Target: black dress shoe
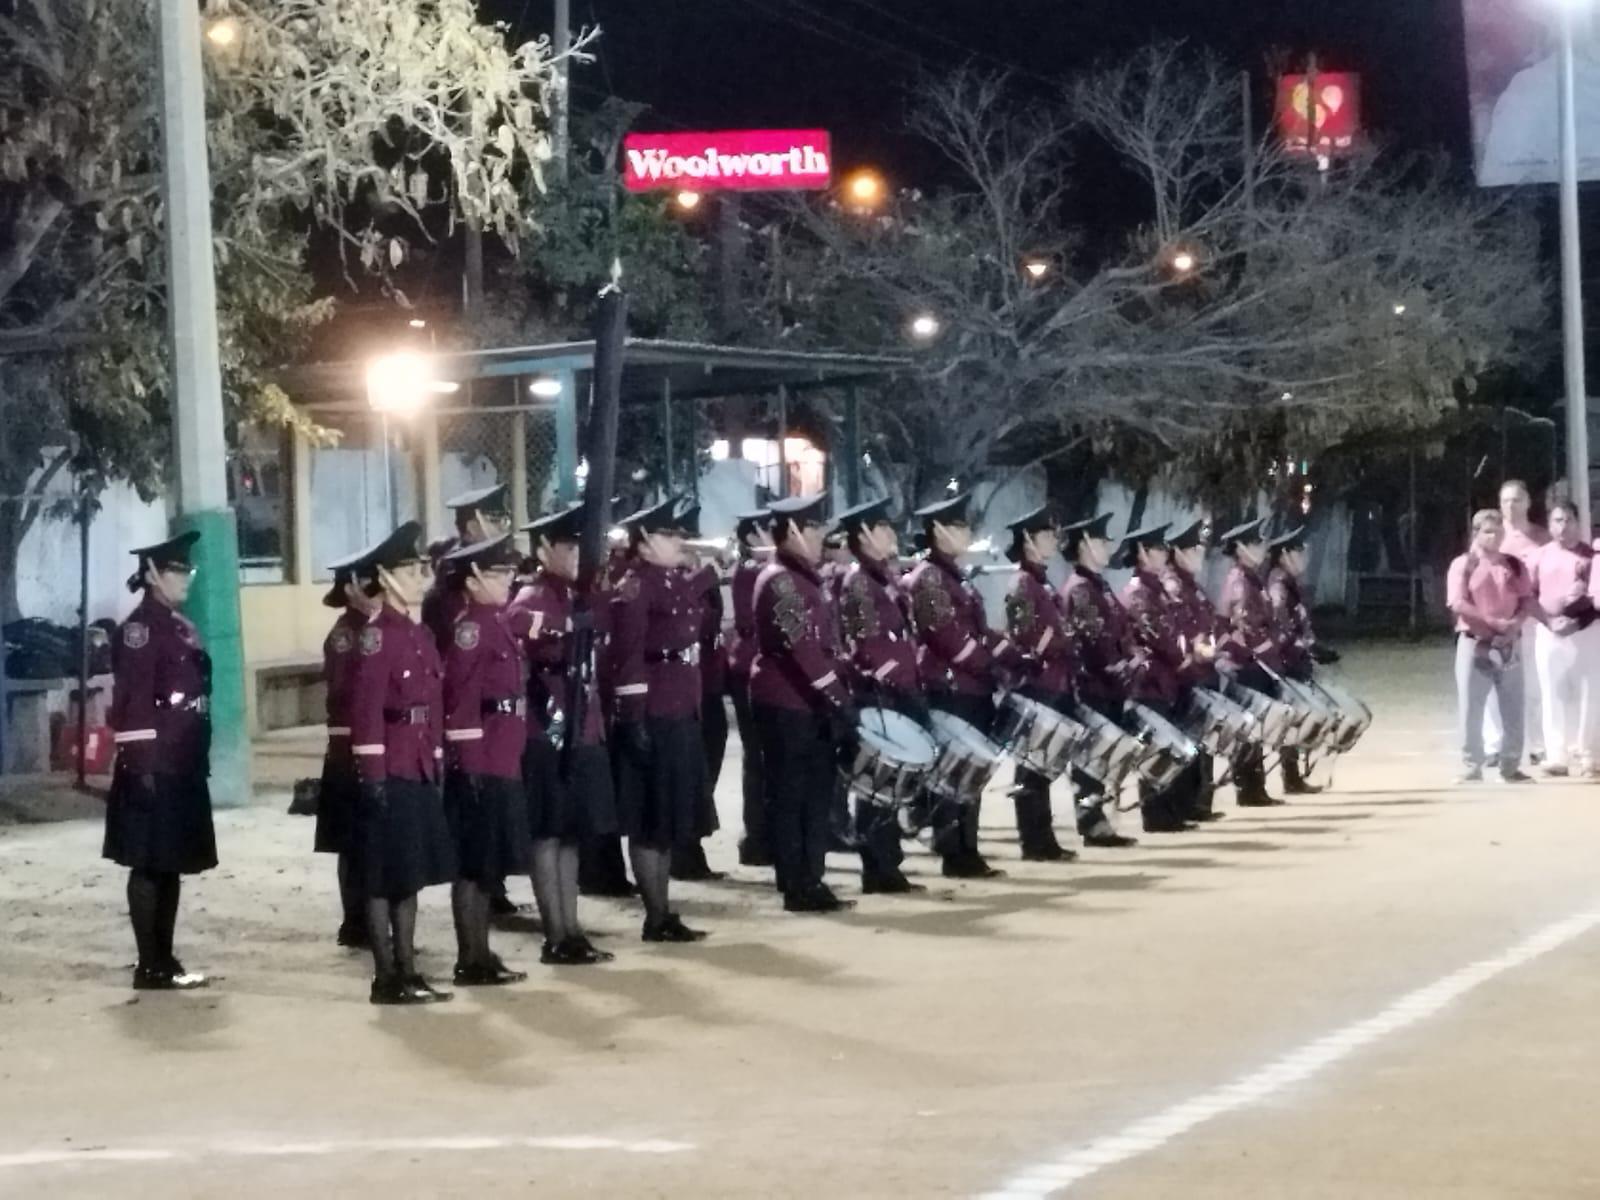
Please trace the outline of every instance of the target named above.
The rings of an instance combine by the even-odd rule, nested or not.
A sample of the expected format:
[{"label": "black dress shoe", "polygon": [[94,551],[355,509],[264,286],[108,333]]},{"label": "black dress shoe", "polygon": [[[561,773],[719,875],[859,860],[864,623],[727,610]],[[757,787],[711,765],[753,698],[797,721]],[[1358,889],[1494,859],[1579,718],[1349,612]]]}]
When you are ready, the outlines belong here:
[{"label": "black dress shoe", "polygon": [[209,980],[202,974],[190,974],[174,960],[165,966],[155,967],[137,966],[133,978],[133,989],[138,990],[192,990],[208,986]]},{"label": "black dress shoe", "polygon": [[845,900],[840,898],[825,885],[818,885],[815,892],[821,907],[819,911],[828,912],[835,912],[845,910],[854,907],[854,901]]},{"label": "black dress shoe", "polygon": [[403,978],[403,986],[413,998],[411,1003],[436,1003],[449,1001],[453,998],[451,993],[436,989],[418,972]]},{"label": "black dress shoe", "polygon": [[671,879],[682,882],[713,882],[727,879],[727,873],[714,870],[704,864],[694,864],[681,868],[673,867],[670,873]]},{"label": "black dress shoe", "polygon": [[892,874],[863,876],[862,886],[863,894],[904,894],[927,891],[925,886],[911,881],[901,873],[897,872]]},{"label": "black dress shoe", "polygon": [[342,947],[357,949],[365,949],[370,948],[370,935],[365,921],[355,921],[347,919],[340,926],[337,935],[337,944]]},{"label": "black dress shoe", "polygon": [[1135,846],[1139,843],[1136,838],[1116,833],[1110,830],[1102,830],[1083,834],[1083,841],[1086,846],[1101,848],[1123,848]]},{"label": "black dress shoe", "polygon": [[1283,791],[1287,795],[1314,795],[1323,791],[1322,786],[1311,783],[1302,778],[1285,779]]},{"label": "black dress shoe", "polygon": [[1223,812],[1215,810],[1209,810],[1194,814],[1192,819],[1198,822],[1206,823],[1213,822],[1223,819],[1227,815]]},{"label": "black dress shoe", "polygon": [[1251,808],[1256,807],[1271,807],[1284,805],[1284,801],[1264,793],[1259,795],[1245,796],[1239,797],[1236,802],[1239,807]]},{"label": "black dress shoe", "polygon": [[369,995],[370,1004],[379,1005],[388,1005],[392,1006],[413,1005],[424,1002],[406,986],[405,981],[397,975],[379,976],[373,978]]},{"label": "black dress shoe", "polygon": [[557,943],[545,942],[541,951],[541,962],[547,965],[592,965],[612,961],[616,956],[593,946],[583,935],[573,935]]},{"label": "black dress shoe", "polygon": [[1052,842],[1036,846],[1024,846],[1021,853],[1022,860],[1032,862],[1050,862],[1073,861],[1077,857],[1075,852]]},{"label": "black dress shoe", "polygon": [[948,878],[981,879],[1004,878],[1005,872],[988,864],[981,855],[972,854],[945,859],[942,868],[943,875]]},{"label": "black dress shoe", "polygon": [[647,942],[660,943],[691,943],[703,940],[709,935],[704,931],[695,930],[684,925],[680,917],[674,913],[669,913],[659,922],[653,924],[647,920],[643,928],[642,939]]},{"label": "black dress shoe", "polygon": [[818,913],[828,911],[817,896],[811,892],[785,894],[783,902],[784,911],[792,913]]},{"label": "black dress shoe", "polygon": [[453,979],[456,986],[502,986],[527,980],[527,973],[510,969],[496,956],[492,956],[487,962],[471,964],[457,964],[454,970]]}]

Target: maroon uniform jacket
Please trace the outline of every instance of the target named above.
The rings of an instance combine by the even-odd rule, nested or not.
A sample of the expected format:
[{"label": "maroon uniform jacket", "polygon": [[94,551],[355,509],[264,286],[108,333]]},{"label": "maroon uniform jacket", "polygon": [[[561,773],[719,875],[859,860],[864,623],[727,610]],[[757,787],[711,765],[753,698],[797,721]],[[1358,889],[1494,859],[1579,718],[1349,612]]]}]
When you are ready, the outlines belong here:
[{"label": "maroon uniform jacket", "polygon": [[755,625],[758,648],[750,683],[751,702],[796,711],[824,711],[845,705],[848,696],[836,670],[838,654],[837,623],[823,583],[814,567],[780,551],[759,575],[754,596]]},{"label": "maroon uniform jacket", "polygon": [[1128,617],[1128,636],[1139,666],[1134,683],[1136,698],[1168,705],[1175,703],[1179,695],[1185,664],[1185,653],[1181,637],[1181,623],[1177,609],[1168,598],[1157,574],[1135,570],[1122,592],[1121,601]]},{"label": "maroon uniform jacket", "polygon": [[[507,619],[514,633],[523,641],[531,668],[528,682],[531,716],[541,729],[547,729],[557,712],[563,711],[567,702],[566,672],[571,646],[574,585],[541,569],[513,600]],[[600,705],[599,680],[591,670],[581,743],[598,744],[604,740],[604,722]],[[610,616],[606,606],[597,604],[592,612],[596,622],[596,647],[601,646],[601,633]]]},{"label": "maroon uniform jacket", "polygon": [[845,575],[841,588],[840,625],[852,689],[869,690],[874,688],[907,693],[919,690],[917,651],[906,610],[907,599],[890,573],[889,564],[864,560],[853,565]]},{"label": "maroon uniform jacket", "polygon": [[368,621],[365,614],[346,608],[338,617],[324,642],[324,677],[327,695],[326,699],[328,754],[348,761],[351,753],[349,709],[351,704],[359,635]]},{"label": "maroon uniform jacket", "polygon": [[387,605],[359,631],[349,710],[352,744],[361,781],[371,783],[393,778],[417,781],[437,781],[442,757],[442,668],[433,636],[423,625]]},{"label": "maroon uniform jacket", "polygon": [[119,630],[113,649],[114,690],[109,719],[122,768],[137,775],[159,774],[188,775],[208,770],[210,663],[195,627],[187,618],[147,593]]},{"label": "maroon uniform jacket", "polygon": [[1076,650],[1060,598],[1048,583],[1046,568],[1042,564],[1022,563],[1013,581],[1005,601],[1009,636],[1020,657],[1019,680],[1025,688],[1054,697],[1066,696],[1072,690],[1075,672]]},{"label": "maroon uniform jacket", "polygon": [[450,637],[443,650],[443,706],[444,736],[451,763],[465,773],[504,779],[521,779],[521,762],[527,735],[524,663],[521,645],[513,633],[504,610],[469,600],[455,606],[456,614]]},{"label": "maroon uniform jacket", "polygon": [[913,622],[919,643],[919,673],[929,692],[946,691],[988,697],[995,691],[997,670],[1019,661],[1009,639],[992,634],[987,625],[982,599],[967,581],[956,564],[937,552],[932,552],[909,572],[902,583],[910,597]]},{"label": "maroon uniform jacket", "polygon": [[1255,570],[1236,562],[1229,570],[1222,592],[1220,610],[1227,624],[1227,637],[1218,644],[1219,657],[1235,670],[1257,661],[1275,671],[1281,671],[1283,663],[1279,650],[1271,606],[1260,576]]},{"label": "maroon uniform jacket", "polygon": [[733,629],[729,652],[728,670],[735,680],[748,681],[757,649],[754,624],[754,592],[756,581],[764,565],[761,559],[752,556],[741,559],[735,566],[731,577],[730,588],[733,622]]},{"label": "maroon uniform jacket", "polygon": [[702,606],[697,584],[681,569],[658,566],[634,559],[618,581],[611,604],[611,632],[608,673],[613,689],[614,720],[628,724],[648,717],[674,719],[698,717],[701,700],[701,685],[698,664]]},{"label": "maroon uniform jacket", "polygon": [[1085,698],[1105,702],[1113,702],[1128,698],[1133,688],[1133,666],[1130,660],[1126,616],[1102,575],[1076,565],[1062,587],[1063,608],[1078,651],[1077,691]]},{"label": "maroon uniform jacket", "polygon": [[1185,659],[1181,674],[1184,682],[1209,686],[1215,679],[1214,662],[1196,656],[1193,647],[1203,638],[1220,639],[1223,633],[1221,620],[1209,597],[1190,573],[1175,564],[1171,564],[1162,572],[1161,582],[1170,604],[1170,609],[1185,651]]},{"label": "maroon uniform jacket", "polygon": [[1299,579],[1281,567],[1275,567],[1268,573],[1267,592],[1272,611],[1279,654],[1286,670],[1294,674],[1309,673],[1313,668],[1312,647],[1316,644],[1310,616]]}]

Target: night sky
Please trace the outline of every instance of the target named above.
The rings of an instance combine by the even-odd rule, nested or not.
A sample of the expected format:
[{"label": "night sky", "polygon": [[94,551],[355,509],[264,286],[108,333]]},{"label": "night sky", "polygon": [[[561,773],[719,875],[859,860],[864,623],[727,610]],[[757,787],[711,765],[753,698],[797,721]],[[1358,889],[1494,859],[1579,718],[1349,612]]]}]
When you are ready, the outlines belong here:
[{"label": "night sky", "polygon": [[[579,69],[574,81],[580,106],[610,92],[653,106],[641,128],[705,128],[751,126],[820,126],[833,131],[838,167],[878,163],[902,186],[935,182],[936,162],[902,133],[907,96],[920,73],[946,71],[965,62],[1017,71],[1022,89],[1044,89],[1065,73],[1157,40],[1182,39],[1209,47],[1237,66],[1250,68],[1264,88],[1269,54],[1280,50],[1298,64],[1314,49],[1323,68],[1362,74],[1366,125],[1380,136],[1415,149],[1449,148],[1465,162],[1468,144],[1459,0],[571,0],[574,24],[600,24],[598,62]],[[512,23],[526,36],[550,30],[552,0],[483,0],[484,15]]]}]

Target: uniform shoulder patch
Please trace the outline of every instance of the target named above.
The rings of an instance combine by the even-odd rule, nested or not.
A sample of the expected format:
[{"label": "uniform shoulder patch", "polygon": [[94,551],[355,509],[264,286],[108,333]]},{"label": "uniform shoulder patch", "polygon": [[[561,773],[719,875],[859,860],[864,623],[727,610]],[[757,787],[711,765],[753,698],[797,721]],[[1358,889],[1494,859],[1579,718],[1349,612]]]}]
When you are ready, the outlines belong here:
[{"label": "uniform shoulder patch", "polygon": [[333,631],[329,640],[330,648],[334,654],[347,654],[354,648],[355,642],[354,637],[349,629],[341,626]]},{"label": "uniform shoulder patch", "polygon": [[775,574],[771,580],[770,585],[775,595],[784,596],[796,593],[796,585],[792,574],[786,570]]},{"label": "uniform shoulder patch", "polygon": [[383,644],[382,630],[374,626],[368,626],[361,631],[359,642],[361,653],[366,656],[372,656],[377,654],[381,651]]},{"label": "uniform shoulder patch", "polygon": [[1036,618],[1036,610],[1033,600],[1025,588],[1019,587],[1007,594],[1005,605],[1009,630],[1015,635],[1026,635],[1032,631]]},{"label": "uniform shoulder patch", "polygon": [[913,615],[919,630],[926,632],[943,625],[954,616],[955,606],[941,580],[931,571],[924,571],[913,581]]},{"label": "uniform shoulder patch", "polygon": [[131,649],[142,649],[149,643],[149,628],[145,624],[135,621],[127,621],[123,627],[123,639],[124,645]]},{"label": "uniform shoulder patch", "polygon": [[479,625],[476,621],[461,621],[455,626],[454,637],[455,645],[461,650],[473,650],[480,644],[481,632]]}]

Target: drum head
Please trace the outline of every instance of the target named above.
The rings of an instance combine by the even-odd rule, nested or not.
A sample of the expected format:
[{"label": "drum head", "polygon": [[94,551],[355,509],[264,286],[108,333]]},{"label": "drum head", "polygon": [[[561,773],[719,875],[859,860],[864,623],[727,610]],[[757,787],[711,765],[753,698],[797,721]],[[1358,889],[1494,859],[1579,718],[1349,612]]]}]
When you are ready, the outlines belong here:
[{"label": "drum head", "polygon": [[936,738],[942,742],[955,742],[979,758],[990,763],[997,763],[1001,754],[1000,749],[973,725],[950,713],[934,710],[931,715]]},{"label": "drum head", "polygon": [[925,730],[912,718],[902,713],[887,709],[874,707],[861,710],[861,717],[857,729],[860,739],[882,757],[898,764],[919,767],[930,767],[937,759],[937,746]]}]

